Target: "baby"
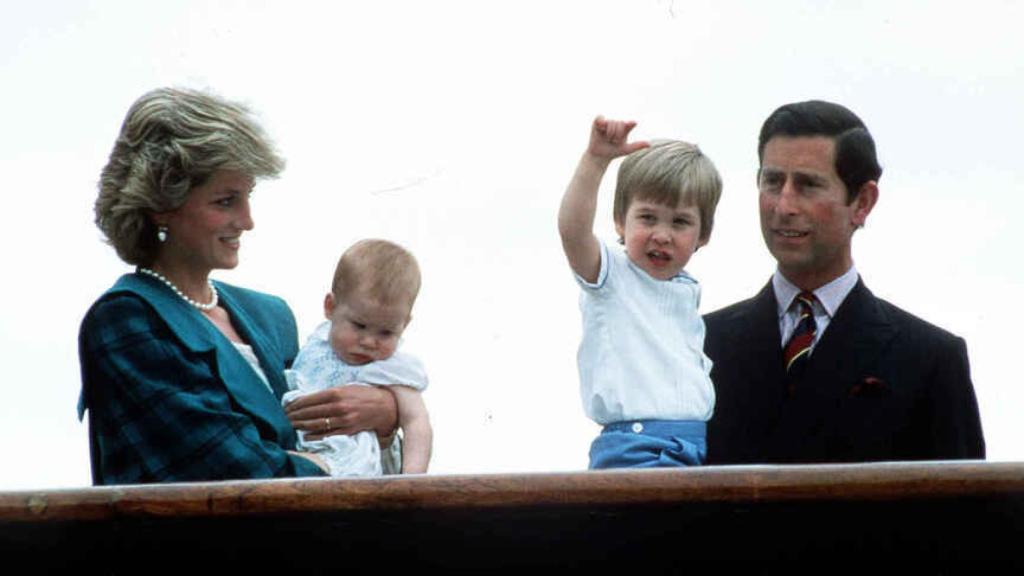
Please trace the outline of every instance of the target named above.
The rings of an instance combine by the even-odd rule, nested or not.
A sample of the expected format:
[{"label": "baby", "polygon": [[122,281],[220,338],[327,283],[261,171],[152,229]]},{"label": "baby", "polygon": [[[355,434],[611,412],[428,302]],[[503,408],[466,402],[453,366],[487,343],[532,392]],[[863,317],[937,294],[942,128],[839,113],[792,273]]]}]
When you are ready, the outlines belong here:
[{"label": "baby", "polygon": [[[326,295],[324,303],[326,322],[317,327],[297,356],[288,374],[291,391],[285,394],[282,402],[286,405],[300,396],[332,387],[352,384],[389,386],[395,397],[398,410],[399,426],[403,430],[401,473],[426,473],[431,453],[432,430],[421,392],[429,384],[424,368],[418,359],[397,350],[401,335],[411,319],[411,311],[422,281],[416,259],[405,249],[389,241],[370,239],[357,242],[342,255],[336,267],[331,292]],[[367,430],[353,435],[335,434],[316,441],[307,441],[300,430],[298,446],[300,450],[317,454],[326,462],[331,476],[372,476],[396,472],[385,453],[383,460],[376,433]]]},{"label": "baby", "polygon": [[[636,123],[607,120],[599,116],[593,123],[588,147],[565,193],[559,213],[559,226],[564,252],[582,290],[580,306],[583,317],[583,339],[577,356],[585,414],[604,428],[590,448],[590,468],[679,466],[703,464],[706,454],[706,422],[713,413],[715,394],[709,375],[712,361],[703,353],[704,325],[698,310],[701,287],[683,270],[696,250],[708,242],[722,186],[717,170],[695,145],[676,141],[627,143],[628,135]],[[592,233],[599,184],[612,159],[627,155],[619,170],[614,202],[614,225],[624,249],[614,249],[600,242]]]}]

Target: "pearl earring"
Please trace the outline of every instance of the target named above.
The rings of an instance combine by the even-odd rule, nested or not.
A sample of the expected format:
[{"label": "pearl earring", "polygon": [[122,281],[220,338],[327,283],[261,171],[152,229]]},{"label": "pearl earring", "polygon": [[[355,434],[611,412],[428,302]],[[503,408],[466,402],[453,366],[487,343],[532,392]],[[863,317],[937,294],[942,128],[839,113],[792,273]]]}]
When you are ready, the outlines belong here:
[{"label": "pearl earring", "polygon": [[162,243],[166,242],[167,238],[167,232],[168,230],[166,226],[158,226],[157,237],[159,242]]}]

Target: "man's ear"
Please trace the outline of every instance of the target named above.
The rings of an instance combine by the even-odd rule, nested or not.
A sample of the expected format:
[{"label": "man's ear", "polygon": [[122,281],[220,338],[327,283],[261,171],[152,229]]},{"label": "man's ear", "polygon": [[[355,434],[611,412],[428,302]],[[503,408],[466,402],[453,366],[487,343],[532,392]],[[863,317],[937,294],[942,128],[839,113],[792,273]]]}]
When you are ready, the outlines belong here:
[{"label": "man's ear", "polygon": [[852,203],[853,210],[851,214],[851,223],[856,228],[864,226],[868,216],[877,202],[879,197],[879,189],[876,181],[872,180],[862,185]]},{"label": "man's ear", "polygon": [[328,292],[324,300],[324,313],[326,318],[330,319],[333,311],[335,307],[335,300],[332,292]]}]

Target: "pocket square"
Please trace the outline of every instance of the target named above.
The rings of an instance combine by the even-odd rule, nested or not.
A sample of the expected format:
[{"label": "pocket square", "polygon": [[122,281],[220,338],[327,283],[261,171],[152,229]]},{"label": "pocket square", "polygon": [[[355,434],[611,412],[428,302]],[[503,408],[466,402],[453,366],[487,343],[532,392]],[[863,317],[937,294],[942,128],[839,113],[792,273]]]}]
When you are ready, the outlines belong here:
[{"label": "pocket square", "polygon": [[849,397],[885,397],[890,395],[890,389],[887,383],[882,379],[872,376],[868,376],[861,381],[850,388]]}]

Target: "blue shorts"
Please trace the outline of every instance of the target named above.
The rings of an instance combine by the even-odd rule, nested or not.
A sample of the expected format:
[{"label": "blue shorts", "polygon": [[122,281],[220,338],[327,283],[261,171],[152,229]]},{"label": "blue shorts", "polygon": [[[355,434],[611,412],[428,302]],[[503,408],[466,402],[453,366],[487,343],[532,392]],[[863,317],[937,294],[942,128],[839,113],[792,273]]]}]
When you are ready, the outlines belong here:
[{"label": "blue shorts", "polygon": [[590,450],[590,469],[621,468],[672,467],[703,465],[706,459],[706,423],[702,421],[638,420],[613,423],[605,426],[600,434],[592,443]]}]

